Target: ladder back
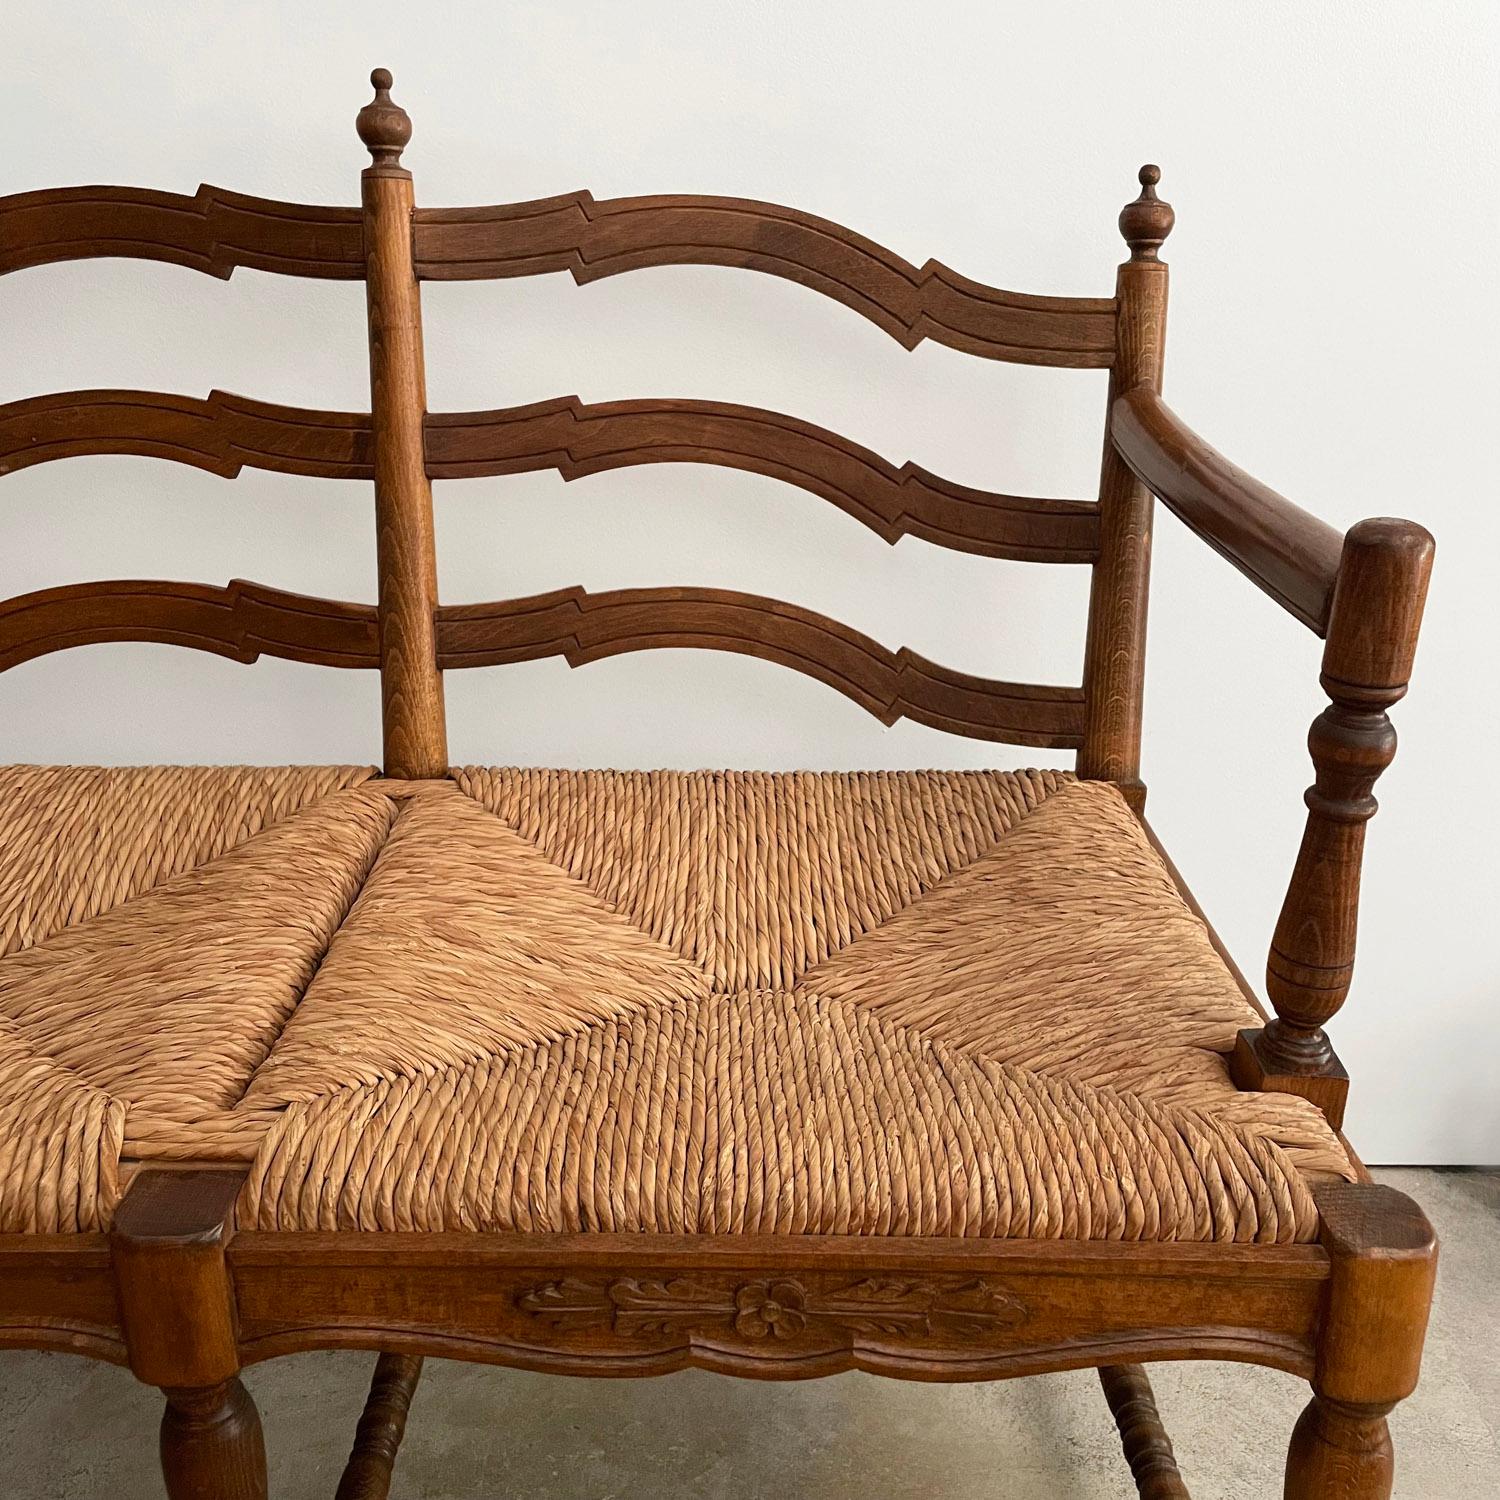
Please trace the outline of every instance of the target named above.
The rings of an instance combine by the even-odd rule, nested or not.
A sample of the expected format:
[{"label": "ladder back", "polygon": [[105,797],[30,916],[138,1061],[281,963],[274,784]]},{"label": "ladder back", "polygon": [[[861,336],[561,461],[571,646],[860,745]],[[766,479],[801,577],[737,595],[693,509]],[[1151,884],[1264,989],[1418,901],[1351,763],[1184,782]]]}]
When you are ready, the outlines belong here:
[{"label": "ladder back", "polygon": [[[124,640],[174,643],[249,662],[261,655],[381,672],[385,772],[420,779],[448,773],[442,677],[445,670],[560,655],[574,665],[633,650],[691,646],[747,654],[787,665],[836,688],[888,724],[904,716],[963,736],[1077,751],[1080,774],[1132,784],[1137,777],[1152,499],[1107,434],[1098,500],[1017,496],[964,486],[780,412],[708,400],[635,400],[585,404],[572,395],[494,411],[429,413],[426,401],[419,283],[568,271],[579,284],[645,266],[707,264],[765,271],[834,298],[912,349],[925,339],[1008,363],[1108,370],[1109,399],[1160,384],[1167,273],[1156,252],[1173,224],[1150,166],[1119,224],[1131,251],[1111,298],[1033,297],[980,284],[931,259],[920,267],[842,226],[778,205],[702,195],[596,200],[586,191],[515,205],[419,208],[403,157],[412,122],[390,96],[391,74],[378,68],[356,128],[370,153],[358,209],[272,202],[203,185],[192,197],[124,186],[55,189],[0,197],[0,273],[100,255],[155,259],[227,278],[239,266],[291,275],[366,282],[371,410],[339,413],[281,406],[213,390],[206,398],[132,390],[79,390],[0,405],[0,474],[73,455],[126,453],[172,460],[230,478],[244,468],[374,481],[378,571],[377,606],[305,597],[241,580],[222,586],[131,580],[49,588],[0,603],[0,670],[69,646]],[[1084,679],[1075,687],[1010,683],[959,673],[790,603],[722,590],[665,586],[592,593],[577,587],[492,604],[443,606],[438,597],[431,481],[553,468],[567,478],[660,461],[716,464],[774,477],[830,502],[892,543],[904,535],[990,557],[1093,567]]]}]

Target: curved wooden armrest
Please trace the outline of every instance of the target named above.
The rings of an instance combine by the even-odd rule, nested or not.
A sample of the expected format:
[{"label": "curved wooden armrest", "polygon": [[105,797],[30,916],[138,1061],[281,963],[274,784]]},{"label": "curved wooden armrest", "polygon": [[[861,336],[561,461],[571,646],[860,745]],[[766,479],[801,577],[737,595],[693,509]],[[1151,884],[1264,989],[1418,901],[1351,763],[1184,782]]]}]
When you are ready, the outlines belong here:
[{"label": "curved wooden armrest", "polygon": [[1115,399],[1111,413],[1111,440],[1130,470],[1187,526],[1320,637],[1326,635],[1343,542],[1338,531],[1240,469],[1196,435],[1149,386],[1138,386]]},{"label": "curved wooden armrest", "polygon": [[1277,1014],[1264,1028],[1241,1031],[1230,1067],[1240,1087],[1300,1093],[1316,1102],[1339,1127],[1349,1084],[1323,1029],[1345,1000],[1352,976],[1365,825],[1376,809],[1373,785],[1394,755],[1396,740],[1386,710],[1406,692],[1432,563],[1433,539],[1414,522],[1384,517],[1360,521],[1344,536],[1238,468],[1194,434],[1147,385],[1128,390],[1111,404],[1110,439],[1125,465],[1186,525],[1325,641],[1320,681],[1331,703],[1315,721],[1308,740],[1317,778],[1305,796],[1308,812],[1304,836],[1269,954],[1266,989]]}]

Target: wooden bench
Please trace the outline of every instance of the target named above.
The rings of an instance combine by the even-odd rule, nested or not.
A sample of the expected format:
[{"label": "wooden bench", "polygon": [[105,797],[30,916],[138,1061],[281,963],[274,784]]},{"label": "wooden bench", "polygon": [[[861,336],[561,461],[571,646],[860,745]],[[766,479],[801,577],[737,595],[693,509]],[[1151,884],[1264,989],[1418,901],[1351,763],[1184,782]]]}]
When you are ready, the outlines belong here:
[{"label": "wooden bench", "polygon": [[[1323,1031],[1349,990],[1364,827],[1395,742],[1386,711],[1406,690],[1433,550],[1413,522],[1370,519],[1342,536],[1231,465],[1184,426],[1159,396],[1172,213],[1149,166],[1119,222],[1130,251],[1111,297],[1028,297],[977,284],[934,261],[918,267],[842,227],[774,205],[699,196],[596,201],[587,193],[490,208],[418,209],[401,155],[412,129],[380,69],[357,128],[372,156],[357,209],[91,186],[0,198],[0,272],[94,256],[143,256],[226,277],[239,267],[367,284],[371,412],[304,411],[230,396],[80,390],[0,406],[0,470],[102,452],[374,482],[379,605],[304,598],[261,585],[126,581],[52,588],[0,603],[0,668],[89,642],[131,640],[380,671],[383,767],[9,767],[0,776],[0,1345],[68,1350],[123,1364],[167,1394],[161,1454],[173,1500],[260,1500],[267,1482],[258,1419],[238,1375],[250,1362],[318,1347],[380,1351],[371,1398],[339,1496],[384,1496],[423,1355],[588,1375],[652,1374],[684,1367],[784,1379],[856,1368],[910,1379],[969,1380],[1097,1366],[1141,1495],[1185,1495],[1141,1365],[1160,1358],[1246,1359],[1308,1377],[1315,1392],[1291,1442],[1286,1495],[1374,1500],[1392,1484],[1386,1415],[1415,1385],[1435,1262],[1432,1229],[1408,1198],[1372,1183],[1340,1132],[1348,1081]],[[1107,435],[1098,500],[1017,497],[969,488],[775,412],[705,401],[545,402],[504,411],[426,411],[419,282],[570,271],[576,281],[682,262],[755,268],[830,295],[910,347],[927,338],[991,359],[1108,371]],[[799,485],[875,531],[990,556],[1093,568],[1082,684],[993,682],[950,669],[786,602],[695,587],[557,593],[478,606],[438,603],[431,480],[555,468],[567,477],[647,461],[727,464]],[[1306,830],[1267,965],[1269,1020],[1144,823],[1139,754],[1152,496],[1326,643]],[[562,654],[570,664],[661,646],[746,652],[808,673],[875,713],[998,742],[1076,750],[1076,772],[693,774],[449,767],[443,672]]]}]

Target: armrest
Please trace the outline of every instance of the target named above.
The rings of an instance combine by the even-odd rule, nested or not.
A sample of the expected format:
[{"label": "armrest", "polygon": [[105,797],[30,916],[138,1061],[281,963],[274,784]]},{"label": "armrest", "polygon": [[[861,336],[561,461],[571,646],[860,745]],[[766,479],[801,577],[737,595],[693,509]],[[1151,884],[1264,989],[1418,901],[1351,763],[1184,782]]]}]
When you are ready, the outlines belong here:
[{"label": "armrest", "polygon": [[1396,737],[1386,711],[1406,693],[1433,556],[1433,538],[1413,521],[1385,518],[1361,520],[1344,536],[1235,466],[1193,433],[1147,385],[1119,395],[1110,408],[1110,441],[1129,470],[1187,526],[1325,641],[1320,681],[1331,703],[1314,722],[1308,740],[1316,778],[1304,797],[1308,810],[1303,839],[1271,946],[1265,979],[1276,1016],[1264,1026],[1239,1033],[1230,1068],[1239,1087],[1301,1094],[1320,1106],[1336,1129],[1342,1122],[1349,1081],[1323,1030],[1348,994],[1353,968],[1365,825],[1376,810],[1373,785],[1394,756]]},{"label": "armrest", "polygon": [[1195,434],[1149,386],[1138,386],[1115,399],[1111,412],[1110,439],[1129,469],[1187,526],[1320,637],[1327,631],[1343,542],[1339,532],[1238,468]]}]

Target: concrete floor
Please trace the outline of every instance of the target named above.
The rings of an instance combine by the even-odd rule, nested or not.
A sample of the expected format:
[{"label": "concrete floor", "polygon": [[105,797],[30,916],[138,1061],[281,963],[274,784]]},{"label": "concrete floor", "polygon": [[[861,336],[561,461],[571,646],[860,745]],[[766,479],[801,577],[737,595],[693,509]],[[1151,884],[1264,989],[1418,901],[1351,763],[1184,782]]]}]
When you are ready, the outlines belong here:
[{"label": "concrete floor", "polygon": [[[430,1361],[416,1397],[394,1489],[399,1500],[588,1500],[680,1496],[703,1500],[923,1500],[1123,1498],[1133,1493],[1095,1376],[1090,1371],[985,1385],[924,1386],[852,1374],[811,1382],[773,1385],[689,1372],[647,1381],[574,1380]],[[1437,1301],[1420,1390],[1391,1419],[1399,1465],[1396,1494],[1409,1500],[1485,1500],[1500,1495],[1500,1173],[1412,1170],[1376,1173],[1421,1201],[1444,1240]],[[144,1500],[161,1494],[154,1452],[159,1399],[123,1371],[64,1355],[0,1353],[0,1495],[6,1500]],[[1198,1500],[1279,1496],[1282,1452],[1307,1388],[1279,1372],[1225,1364],[1154,1366],[1153,1379],[1188,1482]],[[245,1376],[264,1418],[275,1500],[331,1500],[369,1377],[370,1355],[312,1354],[257,1366]]]}]

